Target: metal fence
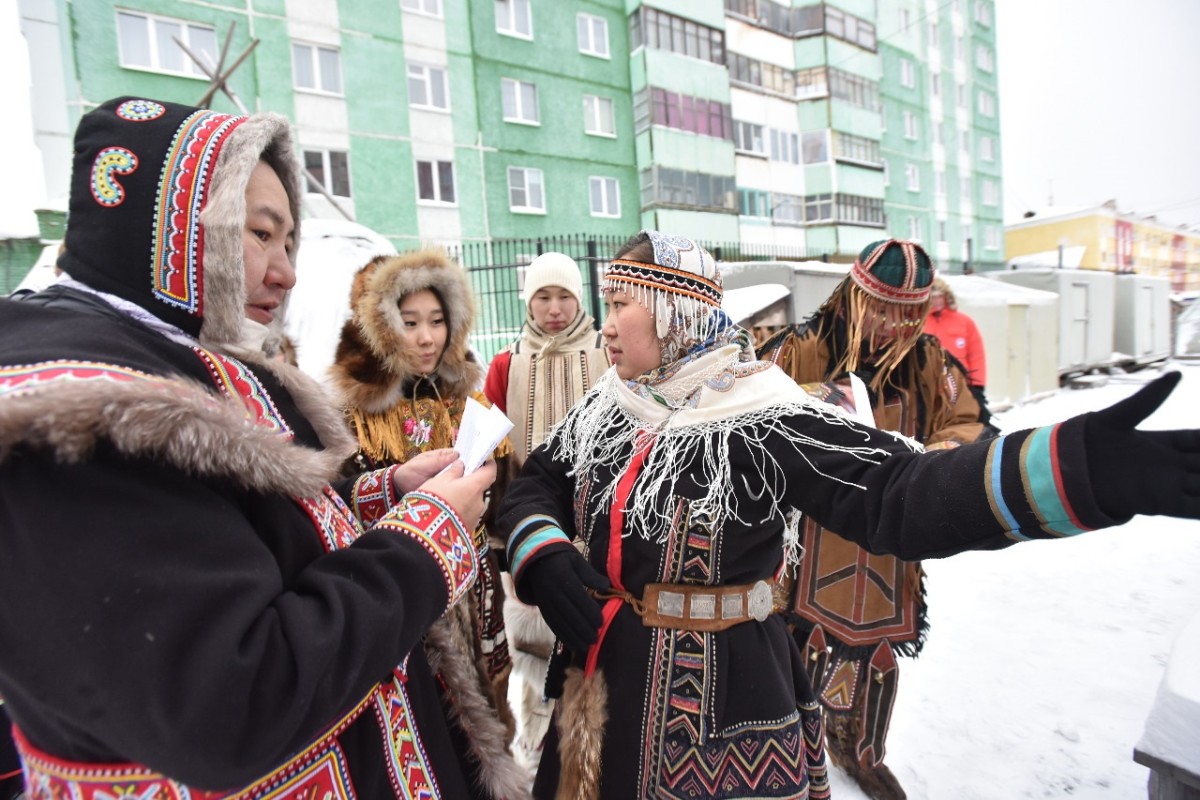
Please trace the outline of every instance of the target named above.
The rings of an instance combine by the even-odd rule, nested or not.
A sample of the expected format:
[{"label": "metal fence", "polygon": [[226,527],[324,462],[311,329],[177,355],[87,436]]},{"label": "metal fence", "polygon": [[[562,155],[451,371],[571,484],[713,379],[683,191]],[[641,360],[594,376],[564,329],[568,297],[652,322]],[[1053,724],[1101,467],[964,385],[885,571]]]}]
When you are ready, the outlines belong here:
[{"label": "metal fence", "polygon": [[[524,268],[539,254],[552,251],[567,254],[580,265],[584,295],[582,302],[599,324],[602,319],[602,300],[598,288],[608,262],[625,242],[627,237],[610,235],[575,234],[519,239],[500,239],[487,242],[469,242],[450,249],[450,254],[467,270],[477,302],[477,317],[470,343],[485,363],[500,350],[518,337],[526,316],[526,307],[521,296],[524,279]],[[701,242],[718,261],[787,260],[828,260],[829,253],[798,248],[738,243]]]}]

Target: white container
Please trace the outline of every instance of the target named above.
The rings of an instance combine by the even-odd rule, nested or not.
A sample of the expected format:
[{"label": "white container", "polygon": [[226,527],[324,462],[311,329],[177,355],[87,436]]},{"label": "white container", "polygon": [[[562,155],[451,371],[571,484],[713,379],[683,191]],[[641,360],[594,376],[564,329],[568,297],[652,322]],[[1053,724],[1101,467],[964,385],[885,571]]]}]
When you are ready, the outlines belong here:
[{"label": "white container", "polygon": [[1141,365],[1167,358],[1171,353],[1171,321],[1170,282],[1169,278],[1138,275],[1117,275],[1116,280],[1114,327],[1114,349],[1119,357],[1127,357],[1130,362]]}]

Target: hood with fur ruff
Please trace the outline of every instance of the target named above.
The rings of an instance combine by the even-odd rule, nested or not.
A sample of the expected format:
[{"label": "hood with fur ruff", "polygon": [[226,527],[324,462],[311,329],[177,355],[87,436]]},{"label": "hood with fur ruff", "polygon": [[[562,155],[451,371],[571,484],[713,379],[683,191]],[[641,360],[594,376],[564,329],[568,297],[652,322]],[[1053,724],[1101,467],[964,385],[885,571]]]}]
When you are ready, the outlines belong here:
[{"label": "hood with fur ruff", "polygon": [[404,397],[410,383],[419,377],[402,344],[399,304],[404,297],[418,291],[432,289],[441,299],[448,329],[447,343],[435,373],[438,390],[443,396],[465,396],[477,387],[482,379],[483,369],[470,355],[468,337],[475,318],[474,302],[466,272],[439,249],[425,249],[394,256],[377,256],[355,275],[350,296],[352,318],[345,323],[330,372],[332,382],[346,407],[369,413],[380,413],[391,408]]}]

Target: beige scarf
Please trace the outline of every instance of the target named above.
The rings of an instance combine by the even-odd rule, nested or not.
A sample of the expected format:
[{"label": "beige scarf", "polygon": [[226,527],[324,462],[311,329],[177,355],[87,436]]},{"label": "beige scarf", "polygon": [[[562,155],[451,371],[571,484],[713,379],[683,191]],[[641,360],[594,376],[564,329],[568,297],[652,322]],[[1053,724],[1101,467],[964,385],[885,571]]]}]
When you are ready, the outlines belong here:
[{"label": "beige scarf", "polygon": [[583,396],[609,367],[609,360],[591,316],[581,309],[574,320],[561,332],[555,335],[544,333],[529,316],[518,340],[510,348],[511,353],[506,398],[506,413],[515,425],[511,436],[518,464],[523,463],[529,453],[544,441],[550,431]]}]

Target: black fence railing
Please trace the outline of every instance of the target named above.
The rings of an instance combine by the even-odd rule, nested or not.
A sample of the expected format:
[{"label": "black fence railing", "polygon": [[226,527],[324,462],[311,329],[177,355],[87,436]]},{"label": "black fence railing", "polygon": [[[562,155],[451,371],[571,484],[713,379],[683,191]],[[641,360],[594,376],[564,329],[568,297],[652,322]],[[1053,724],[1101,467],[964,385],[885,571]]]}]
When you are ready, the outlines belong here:
[{"label": "black fence railing", "polygon": [[[467,270],[477,302],[477,316],[471,343],[480,357],[488,361],[501,349],[518,337],[526,316],[526,307],[521,296],[524,280],[524,268],[539,254],[552,251],[567,254],[580,265],[584,293],[583,302],[599,325],[602,321],[602,299],[598,290],[607,264],[627,239],[623,236],[579,234],[519,239],[502,239],[485,242],[469,242],[450,248],[450,254]],[[784,260],[828,260],[829,253],[801,248],[739,243],[700,242],[719,261]]]}]

